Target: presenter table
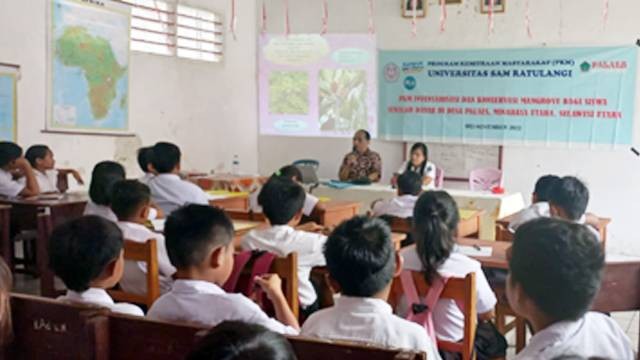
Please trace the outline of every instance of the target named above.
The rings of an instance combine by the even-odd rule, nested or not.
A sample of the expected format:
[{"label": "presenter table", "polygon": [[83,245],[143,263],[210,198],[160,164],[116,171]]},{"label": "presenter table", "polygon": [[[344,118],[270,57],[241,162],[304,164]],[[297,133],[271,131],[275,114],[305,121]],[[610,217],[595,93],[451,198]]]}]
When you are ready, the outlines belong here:
[{"label": "presenter table", "polygon": [[[478,192],[466,190],[450,189],[452,190],[444,189],[455,199],[459,208],[473,210],[482,210],[483,214],[481,219],[479,237],[480,239],[491,240],[495,240],[495,228],[496,220],[507,216],[517,212],[524,208],[524,200],[522,194],[518,193],[506,194],[495,194],[488,192]],[[339,200],[361,202],[360,213],[366,213],[373,201],[381,199],[390,199],[396,196],[396,190],[389,186],[377,184],[370,185],[356,185],[343,189],[338,189],[323,185],[313,190],[313,195],[320,197],[326,197],[332,200]]]}]

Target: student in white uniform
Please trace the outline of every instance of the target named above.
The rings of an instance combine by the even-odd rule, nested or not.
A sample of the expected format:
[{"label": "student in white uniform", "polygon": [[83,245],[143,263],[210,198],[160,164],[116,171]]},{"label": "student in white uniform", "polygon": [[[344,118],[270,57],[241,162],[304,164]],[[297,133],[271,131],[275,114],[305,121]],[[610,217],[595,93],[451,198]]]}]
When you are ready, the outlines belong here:
[{"label": "student in white uniform", "polygon": [[[550,213],[552,217],[565,220],[584,225],[594,234],[599,241],[601,241],[599,233],[596,229],[595,224],[588,220],[586,213],[589,201],[589,191],[585,184],[574,176],[566,176],[555,182],[550,191],[548,200],[550,209]],[[589,219],[594,218],[594,216],[590,216]]]},{"label": "student in white uniform", "polygon": [[[148,187],[136,180],[124,180],[116,183],[113,188],[111,206],[112,210],[118,219],[118,226],[122,230],[124,239],[141,243],[145,243],[150,239],[156,239],[159,279],[161,294],[169,291],[173,282],[171,276],[177,271],[171,264],[166,250],[165,239],[162,234],[153,232],[147,226],[150,209],[150,191]],[[124,273],[120,285],[123,290],[132,293],[142,295],[146,294],[147,286],[147,265],[143,262],[126,261]]]},{"label": "student in white uniform", "polygon": [[[20,196],[27,197],[39,195],[40,191],[36,177],[32,168],[28,161],[22,155],[22,148],[16,144],[11,142],[0,142],[0,196],[4,197],[13,198]],[[26,181],[21,183],[14,179],[14,172],[25,177]]]},{"label": "student in white uniform", "polygon": [[156,174],[154,173],[153,166],[151,163],[152,157],[152,147],[148,146],[149,147],[143,147],[138,150],[137,157],[137,161],[140,168],[144,175],[138,180],[144,184],[148,184],[148,183]]},{"label": "student in white uniform", "polygon": [[199,341],[186,359],[187,360],[206,360],[219,359],[232,360],[249,359],[296,360],[297,358],[289,341],[282,335],[271,331],[260,325],[236,321],[225,321],[213,328]]},{"label": "student in white uniform", "polygon": [[79,185],[83,185],[84,181],[77,170],[71,169],[55,169],[55,164],[54,155],[50,148],[45,145],[32,145],[26,152],[25,157],[29,162],[34,170],[35,175],[39,185],[41,193],[54,193],[58,192],[63,193],[68,189],[67,183],[60,183],[57,176],[62,176],[66,177],[69,175],[73,176],[75,180]]},{"label": "student in white uniform", "polygon": [[111,196],[113,185],[118,182],[125,179],[125,170],[123,166],[116,162],[112,161],[103,161],[95,165],[92,175],[89,191],[90,202],[88,201],[84,211],[84,215],[97,215],[113,222],[117,222],[117,217],[110,208],[111,202]]},{"label": "student in white uniform", "polygon": [[148,185],[150,187],[153,201],[167,214],[186,204],[197,204],[208,205],[208,197],[206,193],[196,185],[188,181],[183,180],[179,177],[181,162],[181,153],[179,147],[174,144],[163,142],[156,143],[151,151],[153,168],[158,174],[149,180]]},{"label": "student in white uniform", "polygon": [[410,171],[419,174],[423,180],[423,185],[428,189],[435,189],[436,171],[436,167],[433,163],[429,161],[428,149],[425,143],[416,143],[411,147],[410,159],[404,163],[398,171],[394,175],[391,182],[395,187],[399,175]]},{"label": "student in white uniform", "polygon": [[135,305],[123,303],[115,303],[106,290],[115,286],[121,279],[124,267],[122,231],[115,224],[97,216],[85,216],[57,226],[51,235],[49,251],[49,260],[51,269],[64,283],[68,290],[65,296],[59,297],[58,300],[70,303],[78,303],[91,304],[107,308],[114,312],[138,316],[144,316],[143,311]]},{"label": "student in white uniform", "polygon": [[[286,165],[278,170],[272,177],[279,177],[288,178],[301,185],[302,174],[298,167],[293,165]],[[303,208],[303,215],[307,216],[311,216],[313,212],[321,210],[323,207],[318,198],[311,194],[305,192],[305,198]],[[259,193],[260,195],[261,188],[259,188],[250,193],[249,198],[249,205],[252,212],[257,213],[262,213],[262,208],[258,201]]]},{"label": "student in white uniform", "polygon": [[412,172],[406,172],[399,176],[397,182],[397,197],[389,200],[380,200],[374,203],[372,207],[372,214],[377,217],[382,216],[391,216],[401,218],[412,218],[415,204],[422,190],[422,177],[416,173]]},{"label": "student in white uniform", "polygon": [[387,302],[393,277],[401,272],[402,261],[395,251],[388,226],[380,219],[358,216],[342,223],[330,235],[324,250],[328,270],[332,279],[339,285],[340,297],[336,298],[334,307],[321,310],[311,315],[303,325],[302,335],[334,340],[354,341],[384,347],[426,352],[428,359],[440,359],[436,348],[423,327],[394,315],[391,307]]},{"label": "student in white uniform", "polygon": [[511,252],[506,290],[506,294],[512,309],[530,323],[534,334],[525,349],[515,356],[517,360],[552,359],[564,356],[624,360],[631,360],[635,358],[629,339],[613,319],[603,314],[588,311],[599,290],[604,262],[604,255],[598,242],[591,232],[583,226],[557,219],[541,218],[524,224],[517,230]]},{"label": "student in white uniform", "polygon": [[[413,220],[415,244],[400,251],[404,261],[405,269],[424,272],[426,278],[432,281],[438,277],[457,277],[461,278],[472,272],[476,274],[477,309],[480,326],[491,326],[490,321],[494,316],[494,310],[497,300],[481,268],[481,264],[477,261],[457,252],[455,242],[457,229],[459,221],[459,211],[453,198],[447,193],[443,191],[429,191],[422,194],[416,203]],[[438,339],[453,342],[463,341],[464,333],[464,316],[454,301],[449,299],[441,299],[437,303],[433,313],[434,330]],[[495,339],[501,343],[501,339]]]},{"label": "student in white uniform", "polygon": [[323,247],[326,241],[326,235],[298,230],[294,228],[300,223],[302,216],[302,209],[305,197],[304,189],[292,180],[285,178],[276,178],[270,179],[263,187],[258,200],[263,205],[263,211],[271,227],[264,229],[251,230],[242,240],[242,248],[246,250],[262,250],[270,252],[282,257],[294,252],[298,254],[298,268],[299,298],[301,311],[305,316],[318,309],[317,295],[310,278],[311,269],[316,266],[325,266],[325,260],[323,254]]},{"label": "student in white uniform", "polygon": [[256,282],[268,296],[274,306],[277,320],[268,317],[255,302],[241,294],[228,294],[221,288],[232,273],[234,260],[233,225],[223,210],[205,205],[190,204],[175,211],[167,219],[164,230],[169,258],[178,271],[174,276],[175,281],[171,291],[158,299],[149,310],[148,317],[156,320],[193,323],[201,326],[212,327],[226,320],[235,320],[262,325],[273,331],[284,334],[297,334],[299,330],[298,322],[290,308],[282,291],[280,278],[273,273],[257,278]]},{"label": "student in white uniform", "polygon": [[560,177],[553,175],[546,175],[539,178],[536,183],[532,196],[532,204],[528,207],[522,210],[513,216],[512,220],[509,225],[510,231],[515,232],[519,226],[531,220],[543,217],[551,217],[548,200],[550,192],[555,183],[559,181]]}]

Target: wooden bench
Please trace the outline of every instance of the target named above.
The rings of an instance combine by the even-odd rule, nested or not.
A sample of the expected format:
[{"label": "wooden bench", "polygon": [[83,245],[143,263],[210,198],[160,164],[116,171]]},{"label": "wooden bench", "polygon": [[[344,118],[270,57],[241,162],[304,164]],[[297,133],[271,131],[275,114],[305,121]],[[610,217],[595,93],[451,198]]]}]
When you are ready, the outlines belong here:
[{"label": "wooden bench", "polygon": [[141,295],[127,292],[120,289],[116,290],[110,290],[109,293],[115,301],[139,304],[145,306],[148,310],[160,295],[159,276],[159,271],[157,253],[157,244],[155,239],[149,239],[144,243],[140,243],[129,240],[124,240],[124,258],[129,261],[142,262],[146,263],[146,291],[144,295]]}]

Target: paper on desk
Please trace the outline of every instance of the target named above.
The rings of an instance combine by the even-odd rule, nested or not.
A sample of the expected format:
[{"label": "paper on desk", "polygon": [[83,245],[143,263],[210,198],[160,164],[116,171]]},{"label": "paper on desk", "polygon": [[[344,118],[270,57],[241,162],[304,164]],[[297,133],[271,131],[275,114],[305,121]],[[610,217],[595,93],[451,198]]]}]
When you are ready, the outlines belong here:
[{"label": "paper on desk", "polygon": [[492,256],[492,247],[486,246],[481,246],[477,247],[465,245],[456,245],[456,252],[469,256],[474,257],[488,257]]},{"label": "paper on desk", "polygon": [[233,220],[233,226],[235,231],[240,231],[245,230],[252,229],[260,225],[260,223],[259,222],[251,221],[237,220]]},{"label": "paper on desk", "polygon": [[164,231],[164,227],[166,219],[153,219],[155,220],[151,220],[151,222],[155,231],[162,232]]},{"label": "paper on desk", "polygon": [[477,211],[476,210],[464,209],[459,209],[459,215],[461,220],[466,220],[476,215]]}]

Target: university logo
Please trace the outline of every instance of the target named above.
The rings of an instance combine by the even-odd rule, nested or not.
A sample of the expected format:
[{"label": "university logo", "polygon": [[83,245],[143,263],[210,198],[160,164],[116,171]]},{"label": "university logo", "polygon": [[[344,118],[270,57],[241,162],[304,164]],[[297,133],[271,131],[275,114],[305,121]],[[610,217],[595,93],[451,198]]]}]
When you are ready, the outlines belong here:
[{"label": "university logo", "polygon": [[417,84],[417,83],[416,79],[412,76],[406,76],[404,80],[404,85],[405,89],[410,90],[414,90]]},{"label": "university logo", "polygon": [[384,76],[386,81],[389,82],[396,82],[398,79],[400,75],[400,70],[398,66],[394,63],[389,63],[385,65],[384,70]]}]

